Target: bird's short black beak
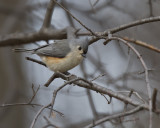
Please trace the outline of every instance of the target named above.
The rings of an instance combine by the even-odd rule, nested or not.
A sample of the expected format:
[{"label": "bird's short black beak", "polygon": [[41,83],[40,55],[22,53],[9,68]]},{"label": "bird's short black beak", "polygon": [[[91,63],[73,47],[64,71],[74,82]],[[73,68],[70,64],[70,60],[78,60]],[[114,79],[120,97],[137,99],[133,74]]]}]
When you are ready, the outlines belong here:
[{"label": "bird's short black beak", "polygon": [[82,53],[81,55],[85,58],[86,58],[86,54]]}]

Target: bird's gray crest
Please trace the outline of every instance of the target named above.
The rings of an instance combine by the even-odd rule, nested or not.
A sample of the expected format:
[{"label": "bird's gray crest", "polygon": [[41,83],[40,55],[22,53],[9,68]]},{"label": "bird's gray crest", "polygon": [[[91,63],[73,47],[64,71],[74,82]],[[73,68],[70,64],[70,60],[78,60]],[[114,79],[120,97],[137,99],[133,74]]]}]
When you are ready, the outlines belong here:
[{"label": "bird's gray crest", "polygon": [[77,45],[81,46],[82,50],[83,49],[85,55],[87,53],[88,49],[88,44],[89,46],[88,39],[89,38],[83,38],[81,39],[72,39],[68,42],[70,42],[70,46],[72,47],[76,47]]}]

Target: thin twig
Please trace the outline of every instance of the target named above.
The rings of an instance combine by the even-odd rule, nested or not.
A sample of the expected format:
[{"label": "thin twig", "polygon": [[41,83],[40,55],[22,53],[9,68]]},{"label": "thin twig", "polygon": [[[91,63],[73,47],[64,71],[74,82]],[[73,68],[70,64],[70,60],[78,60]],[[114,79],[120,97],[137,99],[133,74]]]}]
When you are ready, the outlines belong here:
[{"label": "thin twig", "polygon": [[140,61],[145,71],[145,80],[147,88],[149,99],[149,112],[150,118],[149,123],[150,121],[149,125],[149,128],[152,128],[152,102],[151,97],[152,97],[151,93],[151,89],[148,76],[148,69],[142,57],[138,51],[130,44],[126,41],[121,38],[115,37],[111,37],[112,40],[118,40],[122,42],[132,49],[132,51],[136,54]]},{"label": "thin twig", "polygon": [[[45,106],[40,104],[34,103],[30,103],[26,102],[28,103],[18,103],[8,104],[4,104],[0,105],[0,108],[4,108],[18,106],[36,106],[41,107]],[[60,116],[64,117],[64,114],[54,109],[52,109],[54,112],[58,113]],[[51,109],[52,108],[47,107],[49,108],[47,109]]]},{"label": "thin twig", "polygon": [[26,57],[26,61],[27,60],[37,63],[46,67],[47,67],[46,64],[41,61],[28,57]]},{"label": "thin twig", "polygon": [[92,123],[84,127],[85,128],[92,128],[107,121],[113,119],[127,116],[137,112],[141,110],[142,110],[142,106],[139,106],[135,108],[126,112],[120,113],[113,115],[105,117],[96,121],[93,122],[95,123]]},{"label": "thin twig", "polygon": [[42,107],[38,112],[34,118],[31,124],[30,128],[33,128],[39,116],[45,108],[47,108],[51,106],[51,104],[49,104],[47,105]]},{"label": "thin twig", "polygon": [[153,6],[152,8],[153,4],[152,6],[152,0],[150,0],[148,1],[149,7],[149,16],[152,17],[153,15]]},{"label": "thin twig", "polygon": [[43,127],[44,128],[52,127],[55,128],[60,128],[53,124],[49,124]]},{"label": "thin twig", "polygon": [[[136,26],[148,23],[160,21],[160,16],[155,16],[157,17],[152,17],[146,18],[139,20],[131,22],[127,24],[124,24],[114,28],[106,30],[106,31],[101,32],[97,32],[99,36],[108,36],[109,32],[110,33],[112,34],[126,29]],[[89,42],[90,45],[95,42],[99,40],[100,39],[102,38],[98,37],[92,37]]]},{"label": "thin twig", "polygon": [[[137,95],[137,99],[138,97],[143,103],[147,103],[146,102],[138,93],[138,92],[133,91],[133,95],[134,93],[136,97]],[[130,91],[117,91],[115,92],[122,93],[130,93]]]},{"label": "thin twig", "polygon": [[91,82],[95,81],[97,79],[106,75],[106,73],[102,74],[101,74],[91,80]]},{"label": "thin twig", "polygon": [[50,126],[57,128],[59,127],[54,124],[52,124],[50,120],[45,116],[43,118],[46,120],[47,124],[47,125],[42,128],[46,128]]},{"label": "thin twig", "polygon": [[99,1],[100,0],[96,0],[94,4],[93,2],[93,6],[97,6],[96,5]]},{"label": "thin twig", "polygon": [[155,22],[160,21],[160,16],[156,16],[158,17],[153,17],[145,18],[140,20],[134,21],[130,23],[122,25],[119,26],[106,31],[102,32],[102,36],[107,35],[108,35],[108,32],[112,33],[112,34],[123,30],[126,29],[136,26],[148,23],[153,22]]},{"label": "thin twig", "polygon": [[92,3],[91,0],[89,0],[89,3],[92,9],[93,13],[97,13],[96,12]]},{"label": "thin twig", "polygon": [[[134,91],[132,89],[129,93],[128,97],[132,97],[130,96],[132,95]],[[124,110],[125,112],[127,109],[127,107],[128,103],[125,103]]]},{"label": "thin twig", "polygon": [[32,89],[33,95],[35,93],[34,86],[34,84],[32,84]]},{"label": "thin twig", "polygon": [[40,84],[34,93],[33,91],[33,95],[31,99],[28,103],[28,104],[32,103],[32,102],[34,99],[36,95],[40,88]]},{"label": "thin twig", "polygon": [[160,53],[160,49],[155,47],[155,46],[148,44],[139,40],[129,39],[131,38],[126,37],[122,37],[123,39],[127,41],[141,46],[154,51]]},{"label": "thin twig", "polygon": [[[73,20],[73,18],[69,15],[70,14],[65,11],[66,16],[68,20],[69,26],[75,27]],[[67,1],[63,1],[65,0],[61,1],[62,6],[64,6],[68,11],[68,6]],[[70,8],[70,5],[69,6]]]},{"label": "thin twig", "polygon": [[68,13],[79,23],[87,30],[93,35],[95,35],[95,34],[91,29],[87,27],[78,19],[74,16],[72,16],[74,15],[70,13],[72,12],[70,12],[59,3],[55,0],[53,0],[54,2]]},{"label": "thin twig", "polygon": [[156,110],[156,102],[157,94],[157,90],[158,89],[154,88],[152,96],[152,104],[153,108],[152,106],[153,111]]},{"label": "thin twig", "polygon": [[[67,82],[66,82],[53,92],[53,96],[51,104],[51,108],[53,108],[55,101],[58,91],[59,91],[68,84],[70,84],[76,81],[81,80],[81,78],[76,78],[72,80],[71,80]],[[52,110],[50,111],[50,115],[51,117]]]},{"label": "thin twig", "polygon": [[[94,103],[94,98],[92,96],[91,90],[88,89],[86,90],[87,96],[89,103],[93,116],[95,119],[99,119],[99,115],[96,109],[96,107]],[[88,75],[86,71],[86,67],[84,63],[83,63],[80,65],[81,69],[80,70],[82,71],[83,75],[84,78],[87,79],[88,79]],[[102,128],[106,128],[105,127],[103,124],[99,126]]]},{"label": "thin twig", "polygon": [[54,8],[55,4],[56,3],[52,1],[54,0],[50,0],[50,1],[47,8],[45,16],[42,27],[41,28],[41,29],[45,28],[49,28],[51,24],[51,21]]},{"label": "thin twig", "polygon": [[14,103],[12,104],[4,104],[0,105],[0,107],[7,107],[20,106],[40,106],[40,107],[44,106],[36,103]]},{"label": "thin twig", "polygon": [[110,97],[110,100],[107,99],[105,95],[101,93],[101,95],[105,98],[109,105],[111,103],[112,97]]}]

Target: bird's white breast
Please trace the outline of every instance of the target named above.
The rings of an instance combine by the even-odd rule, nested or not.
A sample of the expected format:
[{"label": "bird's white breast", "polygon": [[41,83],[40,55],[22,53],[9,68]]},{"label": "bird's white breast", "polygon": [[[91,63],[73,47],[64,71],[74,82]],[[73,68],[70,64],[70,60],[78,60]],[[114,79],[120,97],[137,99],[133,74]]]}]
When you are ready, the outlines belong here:
[{"label": "bird's white breast", "polygon": [[74,51],[70,53],[65,57],[63,58],[50,57],[40,56],[42,60],[47,66],[49,69],[55,72],[59,71],[60,72],[66,72],[71,69],[78,65],[79,64],[80,64],[83,59],[82,55],[78,52],[76,51]]}]

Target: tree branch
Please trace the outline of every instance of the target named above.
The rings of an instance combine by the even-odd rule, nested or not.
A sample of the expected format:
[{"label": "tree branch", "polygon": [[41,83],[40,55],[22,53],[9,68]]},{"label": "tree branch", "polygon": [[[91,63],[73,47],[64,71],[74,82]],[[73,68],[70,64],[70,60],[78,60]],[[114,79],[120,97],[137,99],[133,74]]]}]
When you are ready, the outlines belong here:
[{"label": "tree branch", "polygon": [[96,36],[94,32],[89,28],[86,26],[78,19],[74,16],[72,16],[74,15],[70,13],[72,12],[70,12],[59,3],[55,0],[53,0],[57,5],[63,9],[72,17],[74,18],[72,19],[74,19],[80,24],[93,35],[95,35]]},{"label": "tree branch", "polygon": [[[108,33],[111,33],[112,34],[126,29],[136,26],[148,23],[160,21],[160,16],[156,16],[158,17],[152,17],[146,18],[139,20],[131,22],[127,24],[124,24],[114,28],[106,30],[106,31],[101,32],[97,32],[97,35],[102,36],[108,36]],[[91,43],[95,42],[101,38],[97,37],[92,37],[89,42],[89,44],[93,44]]]},{"label": "tree branch", "polygon": [[[95,83],[93,83],[83,79],[84,78],[78,79],[82,81],[78,81],[72,82],[78,86],[85,88],[90,89],[94,91],[99,92],[101,94],[106,94],[110,96],[111,97],[113,97],[126,103],[128,103],[134,106],[138,106],[142,105],[143,108],[149,110],[150,108],[147,103],[142,104],[139,102],[130,98],[131,97],[126,97],[126,96],[119,93],[115,92],[111,90],[101,86]],[[61,73],[56,74],[58,75],[57,78],[61,78],[68,81],[73,80],[76,78],[78,78],[77,76],[72,74],[73,75],[67,76]],[[156,110],[152,110],[155,112],[156,112]],[[159,113],[158,110],[157,113]],[[34,62],[36,62],[35,60]]]},{"label": "tree branch", "polygon": [[152,50],[156,52],[160,53],[160,49],[155,47],[155,46],[148,44],[145,42],[138,40],[131,39],[127,37],[123,37],[121,38],[127,41],[135,44],[146,48],[150,50]]},{"label": "tree branch", "polygon": [[55,2],[52,1],[54,0],[50,0],[50,1],[47,8],[45,16],[42,27],[41,26],[41,30],[45,28],[49,28],[51,24],[51,22],[53,11],[55,6]]},{"label": "tree branch", "polygon": [[43,29],[43,31],[38,32],[22,33],[17,33],[11,34],[4,36],[0,36],[0,47],[5,46],[21,45],[23,44],[34,43],[35,41],[39,41],[44,40],[44,41],[53,39],[57,40],[55,39],[59,40],[57,39],[66,39],[67,37],[66,27],[65,29],[56,30],[49,28],[51,29]]},{"label": "tree branch", "polygon": [[158,109],[156,107],[156,102],[157,94],[157,90],[158,89],[154,88],[152,98],[152,109],[154,110]]},{"label": "tree branch", "polygon": [[120,113],[114,115],[108,116],[93,122],[93,123],[90,124],[84,127],[85,128],[92,128],[107,121],[113,119],[127,116],[135,113],[143,109],[143,107],[139,106],[135,108],[126,112]]},{"label": "tree branch", "polygon": [[152,17],[146,18],[139,20],[131,22],[127,24],[124,24],[114,28],[107,30],[101,33],[103,34],[100,35],[104,36],[108,35],[108,31],[109,32],[112,34],[123,30],[126,29],[136,26],[148,23],[160,21],[160,16],[156,16],[158,17]]},{"label": "tree branch", "polygon": [[46,67],[48,66],[43,62],[38,60],[36,60],[34,59],[29,57],[26,57],[26,61],[27,60],[37,63]]},{"label": "tree branch", "polygon": [[116,37],[112,37],[109,39],[114,40],[118,40],[122,42],[130,48],[131,48],[134,53],[136,54],[140,61],[145,71],[145,80],[147,88],[149,99],[149,108],[150,118],[150,122],[149,125],[150,123],[149,127],[152,128],[152,103],[151,96],[152,98],[150,83],[149,82],[148,73],[148,69],[142,57],[138,51],[131,45],[126,41],[120,38]]},{"label": "tree branch", "polygon": [[33,128],[39,116],[45,108],[47,108],[51,106],[51,104],[49,104],[47,105],[42,107],[38,112],[34,118],[30,127],[31,128]]}]

